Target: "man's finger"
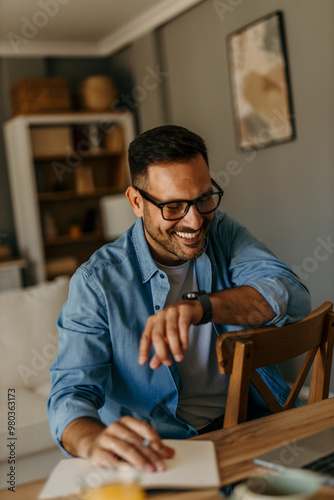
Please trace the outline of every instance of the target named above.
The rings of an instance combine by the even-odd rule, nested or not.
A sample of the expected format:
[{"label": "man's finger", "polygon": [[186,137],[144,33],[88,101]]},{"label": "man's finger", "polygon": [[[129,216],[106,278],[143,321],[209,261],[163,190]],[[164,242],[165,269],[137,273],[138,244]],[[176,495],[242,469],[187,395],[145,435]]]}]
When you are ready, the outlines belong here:
[{"label": "man's finger", "polygon": [[[166,310],[165,333],[170,350],[175,360],[175,361],[179,362],[183,360],[183,350],[180,342],[179,321],[179,309],[175,307],[172,307]],[[161,357],[160,356],[159,352],[156,353]]]},{"label": "man's finger", "polygon": [[146,326],[142,334],[139,346],[138,364],[143,365],[148,361],[151,345],[151,336],[149,332],[148,327]]},{"label": "man's finger", "polygon": [[141,436],[144,440],[148,440],[151,444],[151,446],[163,456],[170,458],[174,454],[174,450],[168,446],[165,445],[156,431],[151,425],[143,421],[137,419],[131,416],[125,416],[120,419],[120,422],[130,428],[135,432]]},{"label": "man's finger", "polygon": [[149,366],[151,369],[155,369],[159,368],[162,364],[162,363],[160,359],[157,355],[158,354],[154,354],[150,362]]},{"label": "man's finger", "polygon": [[102,447],[94,447],[91,454],[88,458],[91,465],[95,467],[106,467],[104,468],[116,467],[123,462],[121,459],[108,450],[107,450]]},{"label": "man's finger", "polygon": [[152,329],[152,334],[151,332],[152,339],[152,343],[154,347],[156,353],[159,358],[164,365],[169,366],[173,363],[169,351],[169,345],[168,340],[166,337],[166,326],[164,321],[159,321]]},{"label": "man's finger", "polygon": [[191,305],[189,308],[189,304],[184,304],[186,305],[181,306],[179,311],[178,324],[179,336],[180,340],[183,350],[186,350],[188,346],[189,334],[189,329],[192,322],[193,309]]},{"label": "man's finger", "polygon": [[118,422],[132,431],[138,434],[142,440],[146,439],[150,441],[158,441],[162,442],[160,437],[156,430],[152,426],[146,422],[137,419],[129,415],[125,415],[127,416],[122,417]]}]

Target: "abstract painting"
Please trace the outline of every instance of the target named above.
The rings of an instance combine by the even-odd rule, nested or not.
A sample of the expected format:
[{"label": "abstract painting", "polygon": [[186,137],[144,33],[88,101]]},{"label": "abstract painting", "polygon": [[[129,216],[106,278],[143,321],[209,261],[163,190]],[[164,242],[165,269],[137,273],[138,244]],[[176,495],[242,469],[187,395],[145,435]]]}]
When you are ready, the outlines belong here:
[{"label": "abstract painting", "polygon": [[285,41],[282,12],[276,11],[250,24],[227,36],[227,45],[230,73],[233,108],[235,120],[238,150],[244,151],[266,147],[292,140],[295,136],[295,126],[293,117],[292,102]]}]

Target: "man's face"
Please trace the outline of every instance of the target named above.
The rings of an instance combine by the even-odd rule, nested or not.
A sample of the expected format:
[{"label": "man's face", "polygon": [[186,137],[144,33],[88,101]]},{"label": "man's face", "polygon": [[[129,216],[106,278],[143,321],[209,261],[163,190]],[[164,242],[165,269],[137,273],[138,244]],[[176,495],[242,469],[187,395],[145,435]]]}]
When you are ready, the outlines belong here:
[{"label": "man's face", "polygon": [[[205,244],[205,238],[214,217],[214,212],[206,215],[199,214],[195,206],[191,206],[185,217],[176,221],[167,221],[162,218],[161,209],[143,199],[143,212],[142,216],[145,233],[153,258],[160,263],[173,266],[178,265],[188,260],[197,258],[204,252]],[[192,200],[213,189],[212,188],[209,169],[202,155],[198,156],[183,163],[173,163],[166,165],[152,165],[148,167],[147,176],[148,183],[145,187],[149,196],[159,203],[175,200]]]}]

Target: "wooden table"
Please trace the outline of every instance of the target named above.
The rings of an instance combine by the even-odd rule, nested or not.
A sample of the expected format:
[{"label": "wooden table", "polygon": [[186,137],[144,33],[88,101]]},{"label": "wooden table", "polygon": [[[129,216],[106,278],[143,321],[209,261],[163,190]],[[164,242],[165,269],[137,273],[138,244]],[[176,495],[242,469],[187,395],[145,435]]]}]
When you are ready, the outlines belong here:
[{"label": "wooden table", "polygon": [[[260,467],[253,465],[253,458],[258,454],[269,450],[287,442],[325,428],[334,425],[334,397],[326,400],[249,422],[224,430],[220,430],[192,438],[196,440],[211,439],[215,444],[221,481],[221,485],[227,485],[263,471]],[[168,492],[148,492],[148,500],[217,500],[222,498],[216,490],[204,491]],[[12,492],[6,491],[0,491],[0,500],[6,500],[12,499],[19,500],[35,500],[44,483],[43,480],[17,487],[14,496]],[[324,488],[322,498],[334,499],[334,488]],[[72,495],[71,500],[75,500]]]}]

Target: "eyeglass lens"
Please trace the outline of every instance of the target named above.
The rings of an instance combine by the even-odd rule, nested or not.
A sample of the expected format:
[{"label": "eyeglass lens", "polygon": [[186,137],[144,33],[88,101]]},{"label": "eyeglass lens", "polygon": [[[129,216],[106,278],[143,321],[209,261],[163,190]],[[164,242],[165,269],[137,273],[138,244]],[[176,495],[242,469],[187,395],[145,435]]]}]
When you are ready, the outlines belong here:
[{"label": "eyeglass lens", "polygon": [[[183,217],[188,210],[188,203],[183,201],[176,201],[167,204],[162,207],[163,218],[167,220],[175,220]],[[214,193],[207,196],[201,198],[196,201],[195,205],[197,209],[200,214],[207,214],[215,210],[219,204],[220,199],[220,195],[218,193]]]}]

